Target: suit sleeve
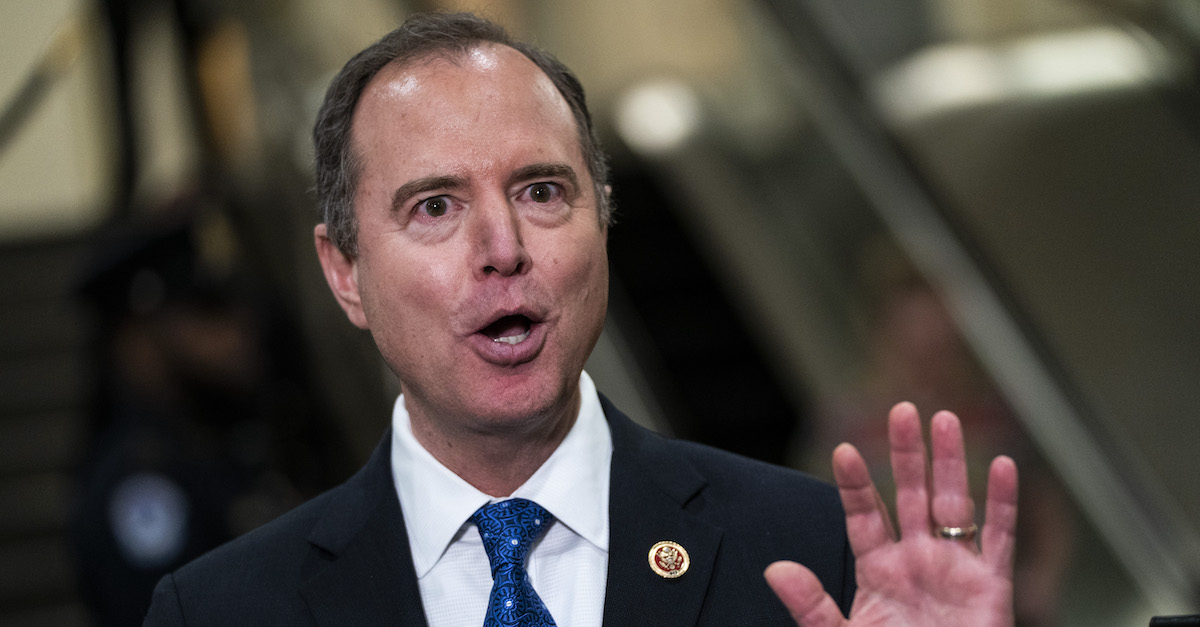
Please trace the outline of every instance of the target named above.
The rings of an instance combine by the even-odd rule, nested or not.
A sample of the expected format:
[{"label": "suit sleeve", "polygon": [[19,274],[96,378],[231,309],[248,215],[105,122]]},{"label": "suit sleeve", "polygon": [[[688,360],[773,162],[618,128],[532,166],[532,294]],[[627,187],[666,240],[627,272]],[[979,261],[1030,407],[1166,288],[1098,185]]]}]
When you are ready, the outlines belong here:
[{"label": "suit sleeve", "polygon": [[840,608],[844,616],[849,617],[856,591],[856,563],[852,548],[847,540],[844,547],[844,568],[843,593],[840,600]]},{"label": "suit sleeve", "polygon": [[169,574],[160,579],[154,590],[151,604],[143,623],[143,627],[185,626],[186,624],[173,574]]}]

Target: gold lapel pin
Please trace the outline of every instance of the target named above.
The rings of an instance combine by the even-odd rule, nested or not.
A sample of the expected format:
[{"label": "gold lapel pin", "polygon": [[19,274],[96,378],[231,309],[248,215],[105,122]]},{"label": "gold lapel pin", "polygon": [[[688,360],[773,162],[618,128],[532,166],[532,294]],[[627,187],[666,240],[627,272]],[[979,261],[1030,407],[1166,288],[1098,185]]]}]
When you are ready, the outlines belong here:
[{"label": "gold lapel pin", "polygon": [[662,541],[653,545],[649,552],[648,559],[651,569],[660,576],[667,579],[673,579],[681,576],[689,569],[690,561],[687,551],[678,543],[671,541]]}]

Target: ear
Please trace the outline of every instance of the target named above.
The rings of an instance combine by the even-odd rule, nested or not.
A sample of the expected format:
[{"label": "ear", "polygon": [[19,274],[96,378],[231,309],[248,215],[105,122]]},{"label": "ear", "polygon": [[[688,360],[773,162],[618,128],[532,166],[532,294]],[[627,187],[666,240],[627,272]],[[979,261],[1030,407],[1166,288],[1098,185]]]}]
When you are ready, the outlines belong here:
[{"label": "ear", "polygon": [[362,329],[368,329],[367,321],[362,306],[358,282],[357,260],[346,255],[328,237],[326,226],[323,222],[314,228],[314,238],[318,257],[328,284],[337,301],[353,324]]}]

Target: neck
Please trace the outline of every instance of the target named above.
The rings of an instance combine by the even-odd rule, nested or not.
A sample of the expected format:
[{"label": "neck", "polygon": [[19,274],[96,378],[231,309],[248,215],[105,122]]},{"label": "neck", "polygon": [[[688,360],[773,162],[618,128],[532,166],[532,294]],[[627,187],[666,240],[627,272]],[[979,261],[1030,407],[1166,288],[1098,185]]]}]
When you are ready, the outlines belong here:
[{"label": "neck", "polygon": [[493,497],[509,496],[529,479],[557,448],[575,423],[580,408],[580,394],[577,390],[563,408],[511,424],[476,426],[482,421],[441,419],[432,417],[409,404],[410,423],[414,437],[440,463],[477,489]]}]

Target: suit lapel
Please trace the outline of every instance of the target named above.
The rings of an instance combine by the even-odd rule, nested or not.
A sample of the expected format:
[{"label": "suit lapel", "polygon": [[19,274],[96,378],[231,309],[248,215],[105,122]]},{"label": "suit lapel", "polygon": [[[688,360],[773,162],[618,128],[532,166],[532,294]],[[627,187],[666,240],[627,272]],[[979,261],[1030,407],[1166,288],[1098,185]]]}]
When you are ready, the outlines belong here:
[{"label": "suit lapel", "polygon": [[[693,625],[699,617],[722,535],[721,529],[701,520],[687,511],[687,506],[699,495],[705,484],[704,478],[690,465],[672,457],[660,438],[637,426],[601,396],[613,437],[613,455],[611,475],[609,564],[604,619],[605,625],[651,624],[662,625]],[[654,544],[664,540],[675,541],[688,552],[691,563],[687,572],[678,578],[666,579],[651,571],[648,553]]]},{"label": "suit lapel", "polygon": [[318,625],[426,625],[406,531],[391,477],[390,452],[391,433],[390,429],[366,466],[340,489],[308,538],[313,548],[305,566],[306,577],[300,592]]},{"label": "suit lapel", "polygon": [[[659,437],[634,424],[602,396],[601,400],[611,428],[614,448],[611,473],[609,568],[604,613],[605,625],[651,624],[666,625],[693,625],[698,621],[723,531],[693,515],[686,509],[702,491],[706,481],[693,467],[674,458]],[[427,626],[405,527],[390,474],[390,429],[366,466],[339,490],[308,538],[312,546],[300,592],[317,624],[325,626],[377,624]],[[655,543],[667,539],[686,548],[691,562],[687,573],[668,580],[654,573],[649,566],[649,550]]]}]

